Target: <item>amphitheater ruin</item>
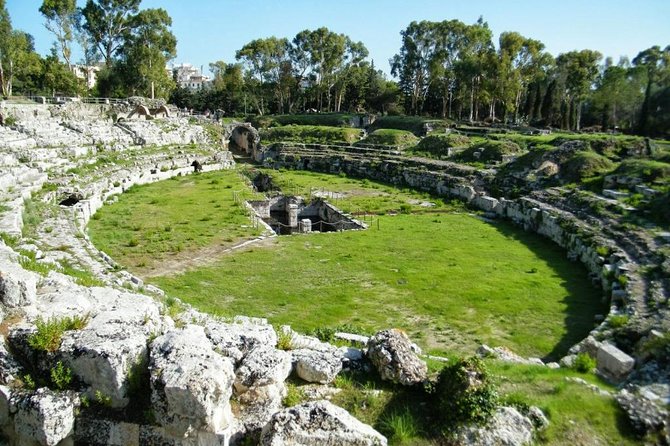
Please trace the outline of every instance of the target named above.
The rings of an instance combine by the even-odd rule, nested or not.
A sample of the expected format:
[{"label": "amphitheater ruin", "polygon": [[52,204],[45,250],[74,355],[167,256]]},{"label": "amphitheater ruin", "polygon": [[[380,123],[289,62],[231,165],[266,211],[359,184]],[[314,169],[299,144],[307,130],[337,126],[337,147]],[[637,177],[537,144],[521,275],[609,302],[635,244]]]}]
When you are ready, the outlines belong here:
[{"label": "amphitheater ruin", "polygon": [[[257,131],[247,122],[223,124],[223,141],[214,141],[198,121],[162,110],[164,116],[150,120],[138,118],[151,116],[130,106],[69,103],[61,105],[3,103],[4,126],[0,126],[0,304],[4,341],[0,346],[0,426],[4,440],[10,445],[171,445],[308,444],[309,439],[328,439],[333,444],[386,445],[387,439],[327,400],[333,380],[343,370],[373,363],[383,378],[409,385],[426,380],[424,357],[405,335],[393,332],[361,339],[357,347],[338,347],[283,327],[277,330],[265,319],[239,315],[230,321],[189,308],[178,314],[169,314],[163,291],[120,269],[114,260],[91,244],[85,227],[96,211],[132,186],[162,181],[172,177],[232,168],[236,164],[230,149],[268,167],[312,170],[378,180],[463,200],[492,218],[505,218],[562,246],[570,258],[580,261],[611,300],[610,311],[588,337],[573,347],[559,363],[546,364],[536,358],[522,358],[500,348],[481,347],[483,352],[505,360],[549,367],[567,367],[581,351],[596,358],[599,372],[621,385],[614,397],[636,425],[668,435],[669,369],[645,353],[611,335],[611,316],[624,314],[632,320],[631,339],[662,336],[654,327],[667,327],[669,312],[662,285],[642,277],[657,242],[602,230],[590,216],[573,213],[561,197],[539,194],[512,199],[494,198],[485,192],[486,174],[471,167],[442,161],[409,159],[390,151],[358,147],[316,147],[305,144],[280,143],[265,148]],[[537,423],[509,406],[496,411],[495,421],[466,438],[499,438],[510,435],[509,444],[529,443]],[[258,216],[269,218],[274,211],[286,212],[286,225],[305,230],[313,224],[302,205],[283,198],[254,204]],[[78,329],[68,329],[54,348],[36,349],[33,340],[39,324],[55,320],[80,322]],[[312,384],[310,401],[288,409],[282,406],[290,374]],[[23,233],[27,205],[48,204],[48,210],[30,237]],[[57,389],[25,381],[53,377],[59,367],[71,370],[71,380]],[[92,285],[68,274],[69,265],[92,276]],[[277,348],[278,339],[290,337],[291,351]],[[327,203],[314,213],[337,213]],[[258,240],[276,235],[269,227]],[[378,349],[386,359],[373,359]],[[138,388],[138,382],[148,382],[148,388]]]}]

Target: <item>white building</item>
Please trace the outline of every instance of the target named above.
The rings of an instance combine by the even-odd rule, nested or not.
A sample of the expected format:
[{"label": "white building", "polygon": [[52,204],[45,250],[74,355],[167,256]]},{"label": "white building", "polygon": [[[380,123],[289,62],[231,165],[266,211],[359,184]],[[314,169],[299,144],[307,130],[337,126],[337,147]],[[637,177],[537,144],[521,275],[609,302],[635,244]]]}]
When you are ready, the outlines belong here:
[{"label": "white building", "polygon": [[207,88],[211,85],[211,81],[209,77],[202,74],[201,71],[189,64],[181,64],[179,65],[174,65],[168,69],[175,80],[180,87],[194,91]]},{"label": "white building", "polygon": [[97,75],[101,69],[101,65],[95,65],[91,66],[83,65],[72,65],[71,70],[75,75],[79,79],[84,80],[88,89],[92,89],[95,85],[97,81]]}]

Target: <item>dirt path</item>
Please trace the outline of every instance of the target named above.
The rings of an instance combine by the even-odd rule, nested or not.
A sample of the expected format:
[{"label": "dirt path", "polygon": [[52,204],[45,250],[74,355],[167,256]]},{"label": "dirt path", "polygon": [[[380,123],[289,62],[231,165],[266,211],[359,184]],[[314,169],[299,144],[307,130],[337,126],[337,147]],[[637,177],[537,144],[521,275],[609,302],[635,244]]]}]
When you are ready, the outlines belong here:
[{"label": "dirt path", "polygon": [[254,246],[273,246],[276,242],[276,237],[261,237],[245,240],[234,245],[225,246],[219,245],[208,246],[197,250],[185,251],[156,263],[152,268],[144,268],[136,273],[143,279],[165,276],[170,276],[183,273],[189,270],[210,266],[227,254]]}]

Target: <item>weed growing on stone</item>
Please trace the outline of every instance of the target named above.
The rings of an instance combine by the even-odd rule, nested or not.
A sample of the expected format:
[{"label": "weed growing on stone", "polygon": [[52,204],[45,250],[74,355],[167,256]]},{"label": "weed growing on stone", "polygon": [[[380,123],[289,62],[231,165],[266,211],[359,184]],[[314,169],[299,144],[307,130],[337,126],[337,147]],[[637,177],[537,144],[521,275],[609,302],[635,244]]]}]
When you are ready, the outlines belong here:
[{"label": "weed growing on stone", "polygon": [[55,367],[50,370],[51,381],[56,390],[62,391],[67,389],[72,380],[72,374],[71,369],[63,365],[62,361],[58,361]]},{"label": "weed growing on stone", "polygon": [[89,314],[82,316],[75,316],[71,317],[55,318],[44,320],[40,318],[35,321],[37,330],[28,339],[28,344],[35,350],[51,352],[56,351],[60,346],[62,337],[65,331],[75,330],[79,330],[85,327],[89,319]]},{"label": "weed growing on stone", "polygon": [[282,403],[284,407],[291,407],[299,404],[307,400],[306,395],[304,391],[297,385],[291,382],[286,382],[287,395],[283,398]]}]

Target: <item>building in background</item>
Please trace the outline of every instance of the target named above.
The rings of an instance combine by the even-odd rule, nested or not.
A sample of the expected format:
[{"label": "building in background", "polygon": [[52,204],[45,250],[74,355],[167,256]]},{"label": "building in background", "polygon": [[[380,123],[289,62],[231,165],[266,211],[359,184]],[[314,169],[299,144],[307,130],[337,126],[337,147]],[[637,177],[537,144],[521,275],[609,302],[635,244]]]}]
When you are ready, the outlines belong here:
[{"label": "building in background", "polygon": [[71,69],[77,78],[84,81],[88,90],[92,89],[95,85],[97,81],[97,76],[101,69],[102,65],[93,65],[89,66],[85,65],[72,65]]},{"label": "building in background", "polygon": [[173,65],[167,69],[180,87],[194,91],[202,89],[209,88],[211,84],[211,81],[209,77],[202,74],[200,70],[190,64],[185,63],[178,65]]}]

